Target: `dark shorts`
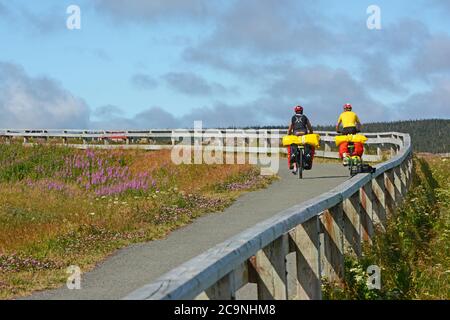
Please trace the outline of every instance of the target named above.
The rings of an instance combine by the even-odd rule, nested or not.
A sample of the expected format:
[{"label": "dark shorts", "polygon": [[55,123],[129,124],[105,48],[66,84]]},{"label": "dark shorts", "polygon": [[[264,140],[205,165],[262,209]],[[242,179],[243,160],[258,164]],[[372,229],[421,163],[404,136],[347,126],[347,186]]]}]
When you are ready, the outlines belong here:
[{"label": "dark shorts", "polygon": [[355,127],[346,127],[342,129],[342,134],[346,135],[351,134],[356,134],[357,132],[357,128]]},{"label": "dark shorts", "polygon": [[298,136],[302,136],[307,134],[307,132],[305,131],[294,131],[294,135]]}]

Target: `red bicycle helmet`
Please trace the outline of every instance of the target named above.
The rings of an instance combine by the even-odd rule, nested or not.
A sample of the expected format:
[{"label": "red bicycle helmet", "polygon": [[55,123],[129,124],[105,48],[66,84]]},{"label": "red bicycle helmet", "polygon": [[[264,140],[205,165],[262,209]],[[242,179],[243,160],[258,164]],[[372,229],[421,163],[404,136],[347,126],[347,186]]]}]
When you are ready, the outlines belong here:
[{"label": "red bicycle helmet", "polygon": [[348,103],[346,104],[345,104],[343,108],[344,108],[345,111],[351,111],[352,109],[352,105]]},{"label": "red bicycle helmet", "polygon": [[303,112],[303,107],[301,106],[296,106],[295,109],[295,113],[299,113],[302,114]]}]

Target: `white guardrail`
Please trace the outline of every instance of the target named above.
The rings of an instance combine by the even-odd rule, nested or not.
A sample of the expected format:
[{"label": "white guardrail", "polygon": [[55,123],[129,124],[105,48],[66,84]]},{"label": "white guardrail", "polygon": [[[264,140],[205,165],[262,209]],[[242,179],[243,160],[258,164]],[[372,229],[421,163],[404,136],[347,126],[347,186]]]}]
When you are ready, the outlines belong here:
[{"label": "white guardrail", "polygon": [[[369,139],[367,143],[377,145],[377,154],[373,158],[381,159],[383,145],[390,145],[391,159],[375,166],[375,173],[358,174],[335,188],[317,197],[285,210],[214,247],[165,274],[155,281],[129,294],[125,299],[235,299],[237,291],[248,283],[256,283],[258,299],[321,299],[321,282],[323,277],[332,282],[342,282],[344,274],[344,254],[362,255],[362,242],[371,243],[375,229],[385,230],[388,215],[392,215],[409,188],[412,174],[412,149],[409,135],[399,132],[365,134]],[[95,147],[136,147],[148,149],[148,145],[131,145],[134,139],[171,139],[168,145],[153,145],[154,149],[170,148],[177,143],[172,138],[172,130],[132,131],[109,132],[105,131],[55,130],[0,130],[0,135],[7,138],[22,137],[26,143],[29,138],[78,138],[83,140],[83,145],[73,144],[77,147],[93,147],[87,140],[123,138],[129,145],[95,145]],[[335,134],[330,132],[318,132],[325,143],[324,149],[317,152],[317,156],[338,157],[331,149]],[[273,138],[279,139],[287,131],[256,130],[256,136],[270,132]],[[287,255],[295,256],[295,269],[288,272]],[[284,151],[284,147],[272,151]],[[295,281],[288,281],[288,277],[293,277]],[[240,135],[238,129],[234,136]]]}]

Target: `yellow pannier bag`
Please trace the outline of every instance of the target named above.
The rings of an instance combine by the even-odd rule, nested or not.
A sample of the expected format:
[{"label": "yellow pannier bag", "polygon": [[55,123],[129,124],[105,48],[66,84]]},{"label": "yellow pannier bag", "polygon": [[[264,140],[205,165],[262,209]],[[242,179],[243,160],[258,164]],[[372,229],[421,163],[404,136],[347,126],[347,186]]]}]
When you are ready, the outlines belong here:
[{"label": "yellow pannier bag", "polygon": [[284,136],[282,139],[283,146],[290,146],[291,144],[304,145],[306,144],[311,145],[317,148],[320,144],[320,138],[319,134],[308,134],[306,135],[300,136],[290,135]]},{"label": "yellow pannier bag", "polygon": [[361,134],[356,134],[354,135],[350,134],[348,135],[339,135],[335,137],[336,146],[339,146],[341,143],[346,142],[357,142],[362,143],[364,144],[368,139],[368,138]]}]

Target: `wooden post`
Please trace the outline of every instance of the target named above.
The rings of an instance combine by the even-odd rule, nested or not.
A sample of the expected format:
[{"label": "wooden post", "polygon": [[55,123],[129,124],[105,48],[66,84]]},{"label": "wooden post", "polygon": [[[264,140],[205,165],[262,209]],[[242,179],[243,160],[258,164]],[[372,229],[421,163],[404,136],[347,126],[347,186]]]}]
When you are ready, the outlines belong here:
[{"label": "wooden post", "polygon": [[357,192],[349,198],[344,200],[343,205],[344,215],[343,213],[344,227],[344,248],[345,252],[356,255],[358,258],[361,254],[361,222],[360,211],[359,192]]},{"label": "wooden post", "polygon": [[234,279],[233,280],[234,271],[232,271],[217,282],[212,286],[202,293],[195,298],[197,300],[235,300],[235,296]]},{"label": "wooden post", "polygon": [[[174,136],[175,132],[173,130],[171,133],[171,145],[174,146],[175,146],[175,140]],[[195,146],[195,143],[194,144]]]},{"label": "wooden post", "polygon": [[400,169],[401,177],[401,187],[402,197],[404,198],[406,195],[408,189],[407,180],[408,180],[407,175],[408,167],[407,169],[408,163],[408,159],[407,159],[401,164]]},{"label": "wooden post", "polygon": [[385,186],[386,192],[385,192],[386,214],[388,217],[393,215],[394,211],[395,211],[396,199],[396,195],[394,181],[394,174],[393,169],[387,170],[389,171],[384,172]]},{"label": "wooden post", "polygon": [[360,210],[361,218],[361,231],[362,241],[365,241],[372,245],[372,239],[374,234],[373,225],[373,199],[374,197],[372,187],[372,182],[369,182],[360,189],[359,193],[360,197],[361,211]]},{"label": "wooden post", "polygon": [[387,221],[386,216],[386,192],[384,175],[382,174],[372,180],[372,190],[373,194],[372,211],[373,212],[372,216],[373,224],[377,227],[382,231],[386,231],[386,225]]},{"label": "wooden post", "polygon": [[412,160],[411,156],[409,156],[406,163],[406,169],[407,175],[406,173],[407,181],[407,189],[409,190],[410,185],[412,176]]},{"label": "wooden post", "polygon": [[323,274],[329,282],[333,283],[342,284],[344,279],[344,271],[343,228],[343,204],[339,202],[339,204],[323,212],[321,221],[324,232],[324,238],[323,243],[324,249],[323,270]]},{"label": "wooden post", "polygon": [[404,139],[404,137],[405,136],[401,135],[396,138],[400,139],[402,146],[404,146],[404,142],[405,144]]},{"label": "wooden post", "polygon": [[377,148],[377,155],[380,161],[382,159],[382,155],[383,156],[381,147],[378,145]]},{"label": "wooden post", "polygon": [[396,199],[396,206],[397,206],[402,203],[403,197],[403,193],[404,195],[402,184],[401,174],[401,170],[400,166],[398,166],[393,169],[394,175],[394,183],[395,189],[394,187]]},{"label": "wooden post", "polygon": [[390,150],[391,157],[395,156],[396,154],[396,150],[395,146],[391,145]]},{"label": "wooden post", "polygon": [[319,225],[319,221],[317,215],[302,224],[297,226],[294,230],[289,233],[295,245],[297,272],[297,279],[296,283],[297,291],[297,299],[302,300],[320,300],[321,298],[320,260]]},{"label": "wooden post", "polygon": [[402,164],[402,183],[407,193],[408,187],[408,180],[409,170],[408,168],[409,164],[409,160],[407,157],[404,162]]},{"label": "wooden post", "polygon": [[256,253],[254,261],[254,268],[257,274],[258,300],[269,300],[273,299],[278,300],[287,300],[287,284],[286,261],[286,257],[289,252],[289,245],[288,238],[282,236],[261,250]]}]

